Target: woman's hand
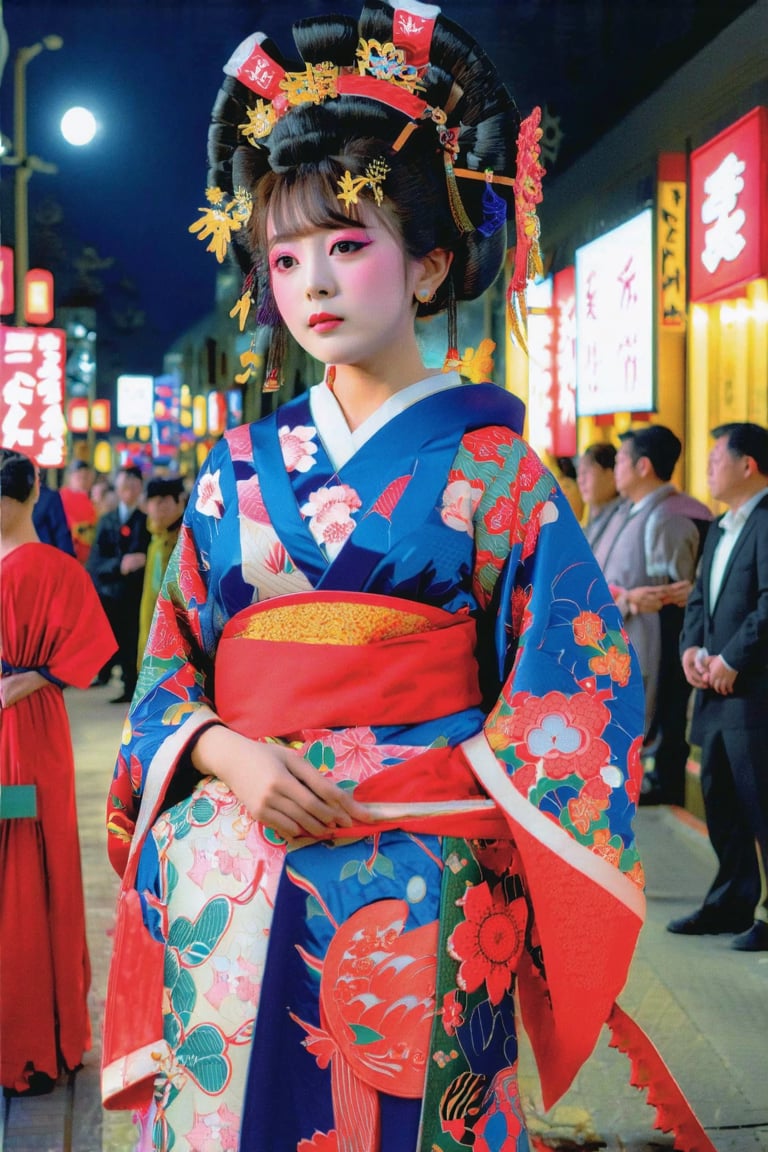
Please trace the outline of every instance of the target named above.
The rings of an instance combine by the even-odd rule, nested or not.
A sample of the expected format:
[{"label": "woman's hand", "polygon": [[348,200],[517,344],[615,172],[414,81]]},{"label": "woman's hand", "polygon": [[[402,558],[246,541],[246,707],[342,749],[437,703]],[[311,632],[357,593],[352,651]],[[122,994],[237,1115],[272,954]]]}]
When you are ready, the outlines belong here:
[{"label": "woman's hand", "polygon": [[50,681],[35,671],[27,671],[13,674],[0,678],[0,707],[9,708],[40,689],[49,685]]},{"label": "woman's hand", "polygon": [[227,785],[253,818],[273,829],[279,836],[292,840],[308,835],[321,839],[332,829],[370,821],[366,809],[336,784],[326,778],[296,751],[283,745],[253,741],[221,725],[216,725],[203,733],[193,750],[192,759],[195,768],[203,774],[215,776]]}]

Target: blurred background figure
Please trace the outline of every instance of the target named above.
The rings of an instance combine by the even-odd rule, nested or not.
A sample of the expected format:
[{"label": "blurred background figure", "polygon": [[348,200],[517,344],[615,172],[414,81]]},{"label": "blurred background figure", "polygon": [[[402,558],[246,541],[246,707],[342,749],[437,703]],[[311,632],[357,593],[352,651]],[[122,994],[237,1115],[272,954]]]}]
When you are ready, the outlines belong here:
[{"label": "blurred background figure", "polygon": [[653,756],[653,766],[643,779],[640,804],[684,804],[686,767],[690,748],[686,739],[687,714],[690,688],[682,673],[677,652],[684,607],[691,590],[701,548],[701,527],[713,518],[707,506],[678,490],[670,481],[682,449],[681,440],[664,425],[649,425],[622,433],[614,470],[617,491],[625,501],[592,547],[625,620],[626,630],[639,656],[646,696],[645,760]]},{"label": "blurred background figure", "polygon": [[584,502],[578,486],[576,469],[572,458],[567,456],[555,457],[555,466],[553,470],[560,485],[577,519],[581,521],[584,511]]},{"label": "blurred background figure", "polygon": [[71,556],[75,555],[73,542],[60,492],[47,486],[44,475],[39,473],[39,495],[32,512],[35,531],[40,542],[51,545]]},{"label": "blurred background figure", "polygon": [[89,494],[96,474],[87,461],[76,459],[68,466],[64,486],[59,490],[72,539],[75,556],[82,564],[86,564],[94,538],[97,519],[96,508]]},{"label": "blurred background figure", "polygon": [[110,702],[127,704],[131,700],[137,679],[136,653],[138,644],[139,614],[149,537],[146,515],[139,506],[143,493],[143,480],[141,470],[133,465],[125,465],[118,471],[115,486],[119,507],[101,517],[97,525],[95,540],[89,556],[87,567],[118,642],[118,663],[121,669],[123,685],[121,693]]},{"label": "blurred background figure", "polygon": [[585,449],[579,460],[576,472],[577,483],[587,514],[587,519],[583,526],[589,544],[594,548],[621,504],[621,499],[616,488],[614,472],[616,457],[616,447],[610,443],[595,443]]},{"label": "blurred background figure", "polygon": [[0,526],[2,665],[0,684],[0,937],[5,945],[0,976],[0,1081],[7,1094],[38,1094],[51,1091],[59,1074],[76,1069],[92,1045],[87,1000],[90,978],[75,795],[72,743],[62,689],[69,685],[84,689],[115,648],[115,641],[89,576],[75,559],[38,540],[32,517],[39,486],[35,463],[18,452],[0,448]]},{"label": "blurred background figure", "polygon": [[768,430],[753,423],[732,423],[716,427],[707,469],[710,494],[729,509],[708,531],[697,582],[687,605],[680,645],[686,681],[696,690],[691,737],[701,749],[701,782],[709,837],[718,859],[718,872],[699,910],[670,923],[668,931],[690,935],[737,932],[730,946],[740,951],[768,951],[768,780],[765,751],[768,733]]},{"label": "blurred background figure", "polygon": [[96,510],[97,520],[107,513],[117,508],[118,500],[114,485],[107,475],[97,474],[90,491],[90,496]]},{"label": "blurred background figure", "polygon": [[187,497],[184,481],[181,477],[158,477],[149,480],[146,491],[147,526],[151,535],[144,574],[139,621],[139,635],[137,655],[139,666],[143,656],[155,606],[167,565],[178,538]]}]

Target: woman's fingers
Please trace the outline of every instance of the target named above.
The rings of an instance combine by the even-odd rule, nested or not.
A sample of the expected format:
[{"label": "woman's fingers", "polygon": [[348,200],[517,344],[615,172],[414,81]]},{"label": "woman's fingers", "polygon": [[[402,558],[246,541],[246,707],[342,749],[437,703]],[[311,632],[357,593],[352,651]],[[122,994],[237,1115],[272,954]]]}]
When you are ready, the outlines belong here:
[{"label": "woman's fingers", "polygon": [[[352,795],[333,781],[322,775],[297,752],[288,749],[285,763],[293,776],[321,801],[335,823],[348,827],[353,823],[366,821],[370,819],[366,810],[359,802],[355,801]],[[317,811],[313,806],[310,810],[318,816]]]}]

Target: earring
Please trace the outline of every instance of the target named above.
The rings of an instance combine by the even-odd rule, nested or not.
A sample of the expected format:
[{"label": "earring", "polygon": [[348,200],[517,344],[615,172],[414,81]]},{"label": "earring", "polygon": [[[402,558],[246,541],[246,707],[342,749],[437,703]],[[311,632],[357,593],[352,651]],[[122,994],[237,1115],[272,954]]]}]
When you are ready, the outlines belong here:
[{"label": "earring", "polygon": [[420,290],[416,294],[417,301],[422,304],[434,303],[435,299],[435,295],[433,292],[430,296],[429,290]]}]

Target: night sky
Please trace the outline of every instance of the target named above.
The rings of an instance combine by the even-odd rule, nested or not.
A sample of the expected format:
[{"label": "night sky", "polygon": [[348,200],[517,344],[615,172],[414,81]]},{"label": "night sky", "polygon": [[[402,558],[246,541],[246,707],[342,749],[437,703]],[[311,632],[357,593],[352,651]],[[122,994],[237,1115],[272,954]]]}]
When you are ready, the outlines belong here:
[{"label": "night sky", "polygon": [[[238,43],[253,31],[265,30],[290,54],[290,21],[324,11],[359,12],[359,4],[340,0],[298,1],[186,0],[5,0],[2,10],[10,47],[2,78],[2,133],[12,137],[13,56],[16,50],[54,32],[64,37],[61,51],[41,53],[27,68],[28,151],[58,165],[58,175],[34,174],[29,184],[31,261],[46,265],[46,245],[58,245],[60,260],[88,245],[115,262],[105,278],[120,287],[121,307],[142,309],[148,318],[131,339],[133,361],[123,371],[159,372],[162,353],[179,333],[203,317],[212,305],[216,262],[187,231],[204,199],[208,115],[222,79],[222,66]],[[735,0],[718,7],[709,0],[630,0],[465,0],[443,5],[444,13],[470,28],[497,63],[524,115],[538,102],[559,116],[564,135],[557,162],[548,164],[553,178],[597,137],[748,4]],[[91,108],[101,126],[89,147],[73,148],[58,133],[62,112],[76,103]],[[2,168],[2,219],[12,222],[12,169]]]}]

